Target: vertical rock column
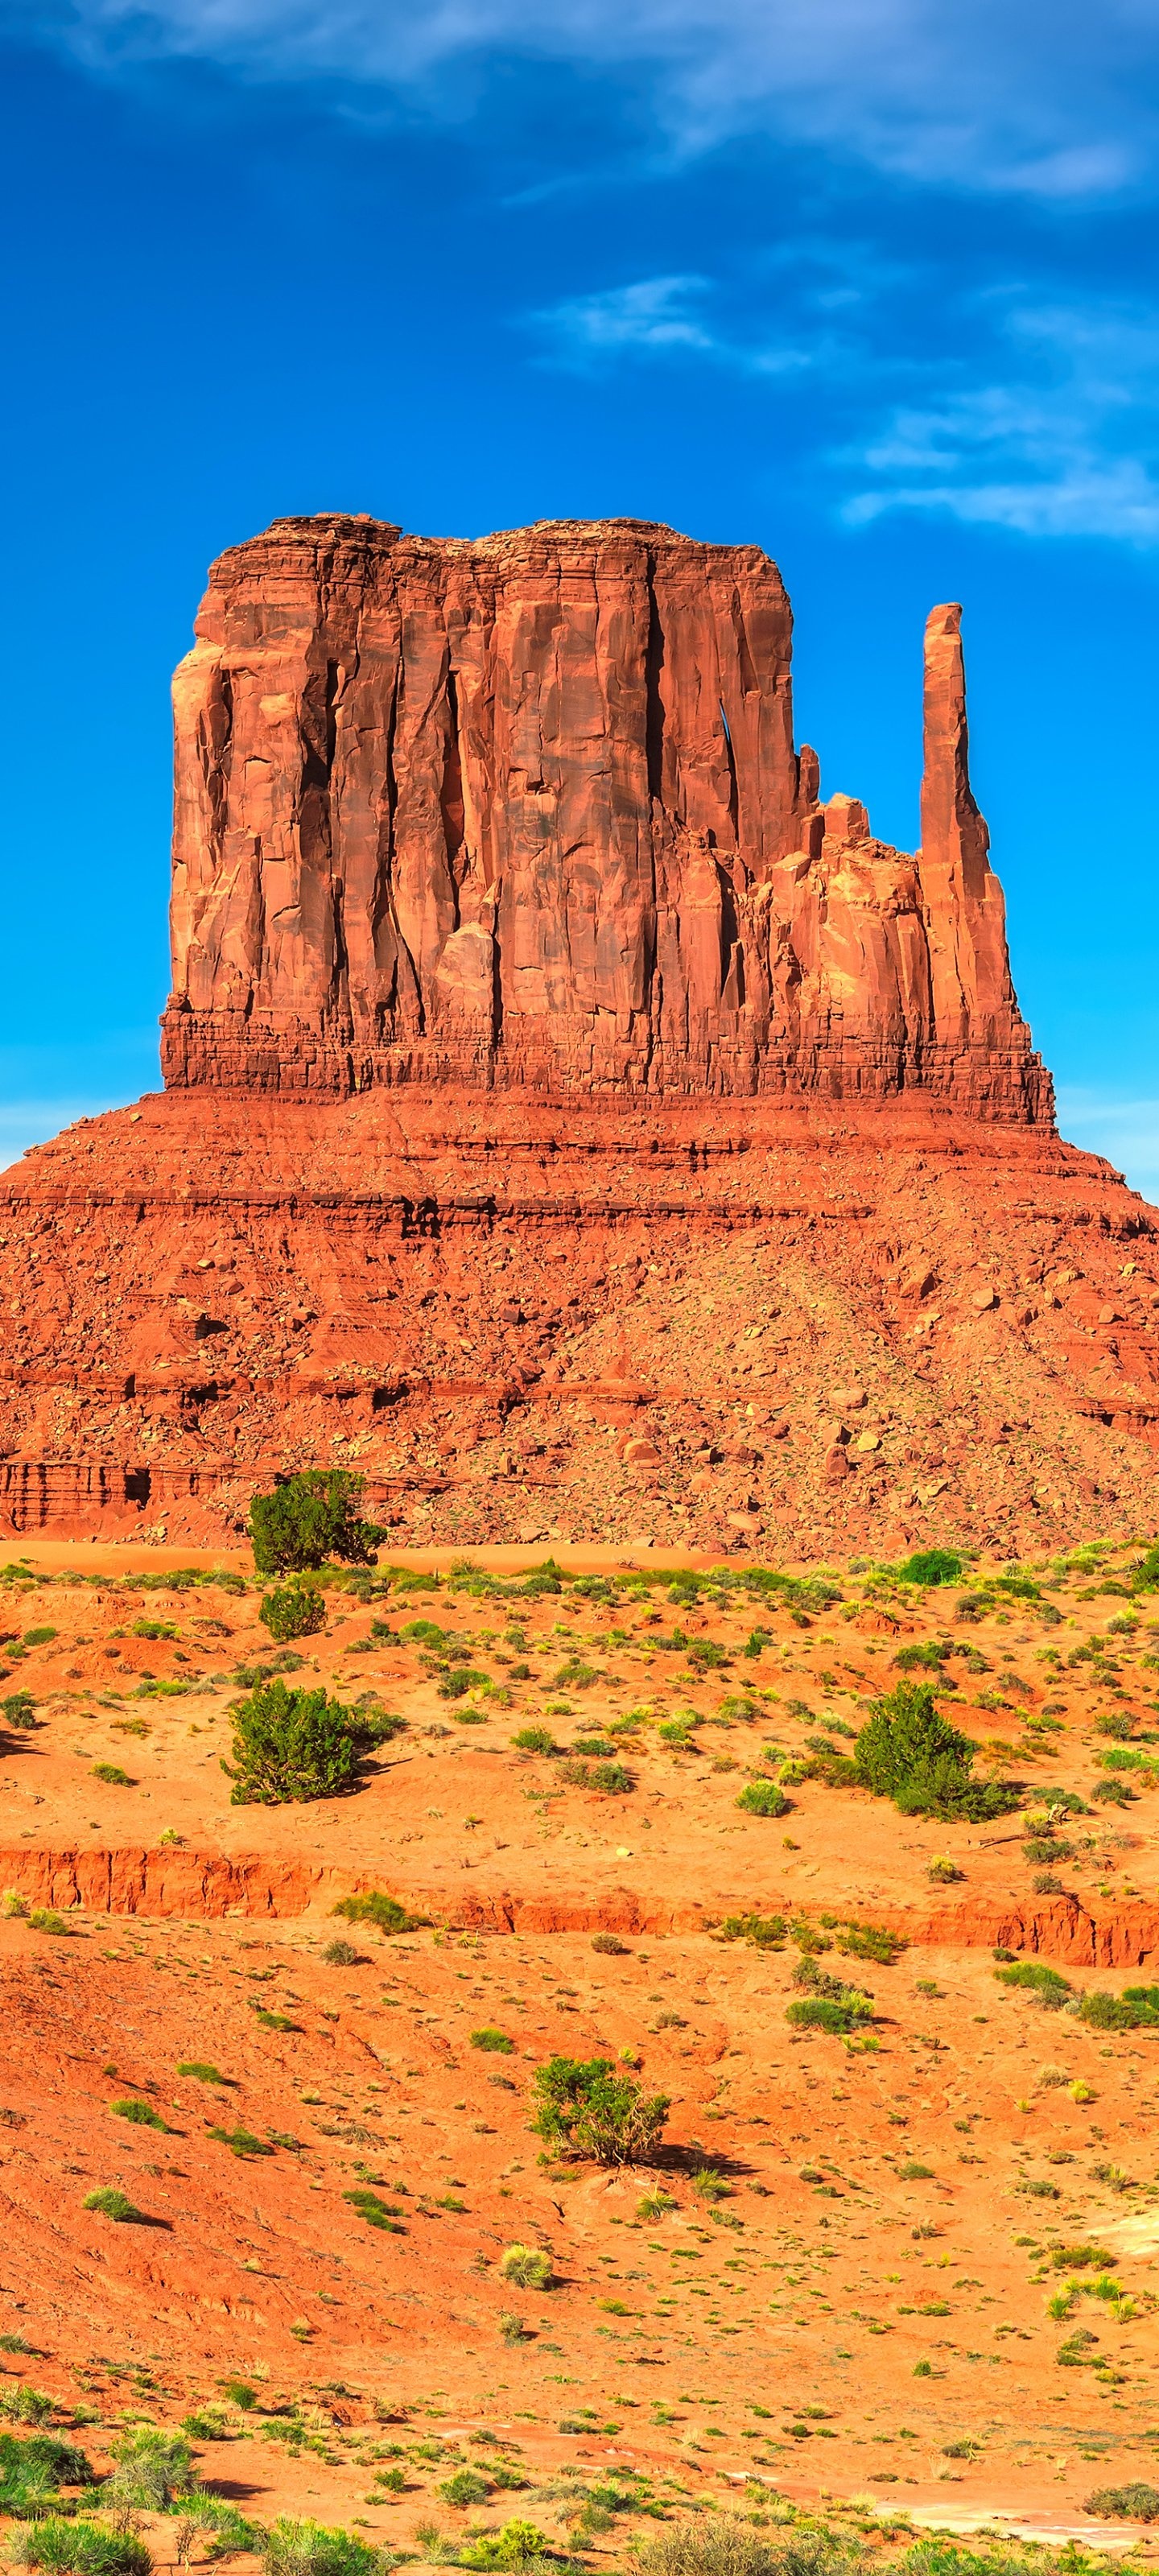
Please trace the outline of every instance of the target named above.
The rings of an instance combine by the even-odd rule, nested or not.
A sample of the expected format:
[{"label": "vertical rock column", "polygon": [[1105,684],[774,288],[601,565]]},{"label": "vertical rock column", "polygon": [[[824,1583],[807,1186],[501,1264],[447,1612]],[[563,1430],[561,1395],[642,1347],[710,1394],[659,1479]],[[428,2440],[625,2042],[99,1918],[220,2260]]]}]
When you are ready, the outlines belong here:
[{"label": "vertical rock column", "polygon": [[1018,1014],[1009,968],[1002,887],[989,862],[989,833],[970,788],[965,680],[959,603],[935,606],[926,622],[924,645],[924,770],[921,795],[921,848],[918,856],[927,914],[934,1024],[938,1045],[952,1049],[1011,1044]]}]

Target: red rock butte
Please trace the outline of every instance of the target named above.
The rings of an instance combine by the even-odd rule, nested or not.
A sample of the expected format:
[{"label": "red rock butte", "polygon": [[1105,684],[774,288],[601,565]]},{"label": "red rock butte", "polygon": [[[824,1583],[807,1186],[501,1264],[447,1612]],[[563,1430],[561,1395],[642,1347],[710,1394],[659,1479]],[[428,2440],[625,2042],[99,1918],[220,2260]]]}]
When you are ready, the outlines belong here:
[{"label": "red rock butte", "polygon": [[959,608],[937,607],[927,624],[922,851],[912,857],[874,839],[863,804],[843,794],[821,803],[816,754],[793,746],[790,607],[777,567],[755,547],[710,546],[641,522],[550,523],[472,543],[415,539],[373,520],[285,520],[214,565],[193,648],[177,672],[172,926],[174,993],[163,1023],[166,1083],[287,1093],[351,1093],[374,1083],[525,1087],[557,1094],[886,1098],[911,1089],[993,1117],[1051,1122],[1051,1090],[1013,996],[1000,888],[969,782]]},{"label": "red rock butte", "polygon": [[1020,1548],[1151,1521],[1159,1421],[1157,1218],[1105,1163],[1058,1140],[1050,1082],[1016,1004],[988,832],[971,793],[959,607],[935,607],[925,630],[922,849],[907,855],[873,838],[863,803],[820,793],[817,755],[793,744],[790,607],[776,566],[757,548],[706,545],[639,521],[553,522],[472,542],[417,539],[370,518],[287,519],[218,560],[176,683],[172,995],[163,1020],[164,1093],[67,1130],[0,1183],[0,1511],[10,1527],[219,1539],[238,1527],[255,1484],[298,1464],[345,1463],[365,1474],[371,1503],[407,1540],[576,1539],[784,1553],[856,1544],[886,1551],[932,1533]]}]

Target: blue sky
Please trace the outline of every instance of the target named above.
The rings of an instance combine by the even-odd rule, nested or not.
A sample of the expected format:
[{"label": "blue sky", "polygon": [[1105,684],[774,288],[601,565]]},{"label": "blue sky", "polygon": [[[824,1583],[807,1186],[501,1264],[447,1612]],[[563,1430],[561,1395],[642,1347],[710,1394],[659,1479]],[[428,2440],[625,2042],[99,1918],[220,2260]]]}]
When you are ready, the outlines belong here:
[{"label": "blue sky", "polygon": [[156,1019],[167,988],[168,686],[213,554],[286,512],[365,509],[428,533],[472,534],[549,515],[642,514],[711,538],[760,541],[782,565],[796,608],[798,733],[821,749],[824,789],[861,793],[883,837],[916,840],[921,622],[935,599],[964,600],[975,776],[1006,888],[1018,991],[1059,1085],[1064,1126],[1159,1196],[1159,1070],[1153,1062],[1159,931],[1152,796],[1159,543],[1158,0],[732,0],[249,0],[6,0],[2,100],[10,394],[0,419],[6,501],[4,939],[0,975],[0,1162],[78,1113],[156,1086]]}]

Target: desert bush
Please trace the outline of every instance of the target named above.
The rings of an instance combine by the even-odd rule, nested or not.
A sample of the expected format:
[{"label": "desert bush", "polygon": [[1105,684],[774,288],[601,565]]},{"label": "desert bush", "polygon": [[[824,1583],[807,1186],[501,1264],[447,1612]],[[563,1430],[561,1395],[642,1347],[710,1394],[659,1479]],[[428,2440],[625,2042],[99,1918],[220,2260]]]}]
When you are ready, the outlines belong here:
[{"label": "desert bush", "polygon": [[635,1785],[634,1777],[627,1767],[614,1761],[594,1761],[578,1759],[568,1759],[560,1762],[558,1776],[568,1784],[591,1790],[603,1795],[622,1795],[631,1792]]},{"label": "desert bush", "polygon": [[0,1705],[0,1714],[6,1727],[19,1731],[30,1731],[36,1727],[35,1705],[31,1695],[27,1690],[21,1690],[4,1698]]},{"label": "desert bush", "polygon": [[82,2204],[85,2209],[97,2212],[124,2223],[141,2223],[144,2214],[135,2206],[123,2191],[116,2187],[99,2187],[86,2195]]},{"label": "desert bush", "polygon": [[787,2530],[764,2532],[723,2514],[708,2522],[681,2521],[642,2545],[635,2563],[640,2576],[832,2576],[857,2565],[861,2553],[855,2543],[846,2543],[829,2530]]},{"label": "desert bush", "polygon": [[1095,2028],[1111,2031],[1159,2026],[1159,1987],[1134,1986],[1124,1989],[1119,1997],[1098,1991],[1085,1994],[1079,2006],[1078,2017]]},{"label": "desert bush", "polygon": [[363,1957],[353,1945],[344,1939],[335,1939],[328,1944],[323,1953],[324,1962],[333,1966],[352,1967],[364,1964]]},{"label": "desert bush", "polygon": [[755,1912],[750,1914],[725,1916],[718,1927],[718,1936],[725,1941],[746,1940],[755,1946],[776,1949],[783,1948],[788,1928],[784,1917],[778,1915],[766,1919]]},{"label": "desert bush", "polygon": [[51,2435],[39,2433],[21,2439],[8,2432],[0,2434],[0,2513],[26,2518],[43,2511],[49,2502],[57,2500],[57,2490],[63,2485],[87,2485],[93,2483],[93,2469],[84,2451]]},{"label": "desert bush", "polygon": [[457,2554],[461,2564],[479,2570],[536,2568],[551,2565],[546,2537],[530,2520],[514,2519],[503,2525],[498,2532],[482,2533],[463,2545]]},{"label": "desert bush", "polygon": [[367,2187],[360,2187],[343,2192],[343,2199],[353,2207],[366,2223],[383,2232],[406,2234],[405,2227],[399,2224],[401,2213],[397,2205],[385,2203],[376,2191]]},{"label": "desert bush", "polygon": [[276,1485],[272,1493],[252,1497],[249,1517],[255,1567],[264,1574],[315,1570],[331,1559],[370,1566],[377,1561],[374,1552],[385,1533],[358,1515],[365,1480],[345,1470],[304,1470]]},{"label": "desert bush", "polygon": [[122,2510],[159,2512],[168,2508],[174,2501],[191,2493],[198,2484],[188,2440],[146,2427],[136,2427],[112,2443],[113,2469],[102,2490],[102,2501]]},{"label": "desert bush", "polygon": [[91,1776],[108,1785],[136,1785],[121,1766],[108,1762],[98,1762],[91,1767]]},{"label": "desert bush", "polygon": [[613,1933],[604,1931],[598,1931],[591,1936],[590,1946],[593,1951],[607,1956],[622,1956],[631,1955],[629,1946]]},{"label": "desert bush", "polygon": [[266,1593],[260,1604],[259,1617],[277,1643],[286,1643],[298,1637],[319,1632],[325,1629],[327,1615],[325,1599],[315,1587],[297,1581],[283,1587],[275,1587]]},{"label": "desert bush", "polygon": [[527,2339],[527,2330],[521,2318],[512,2311],[501,2311],[498,2320],[498,2331],[501,2339],[505,2344],[516,2345]]},{"label": "desert bush", "polygon": [[215,2141],[224,2144],[236,2156],[243,2159],[272,2156],[275,2152],[274,2146],[240,2124],[229,2130],[220,2124],[209,2128],[206,2134]]},{"label": "desert bush", "polygon": [[1132,2520],[1150,2523],[1159,2519],[1159,2489],[1144,2481],[1133,2481],[1122,2485],[1096,2489],[1084,2499],[1083,2510],[1100,2518]]},{"label": "desert bush", "polygon": [[359,1754],[350,1713],[321,1688],[311,1691],[291,1689],[277,1678],[260,1685],[234,1709],[233,1763],[221,1765],[232,1781],[231,1804],[304,1802],[336,1796],[355,1784],[359,1769]]},{"label": "desert bush", "polygon": [[232,2081],[213,2065],[206,2061],[179,2061],[176,2070],[179,2076],[197,2080],[201,2082],[219,2087],[226,2087]]},{"label": "desert bush", "polygon": [[426,1925],[430,1919],[411,1915],[396,1898],[380,1890],[373,1890],[339,1899],[331,1910],[333,1914],[354,1923],[369,1923],[385,1934],[410,1932]]},{"label": "desert bush", "polygon": [[109,2104],[111,2113],[134,2125],[147,2126],[168,2133],[167,2125],[161,2115],[148,2103],[136,2097],[131,2097]]},{"label": "desert bush", "polygon": [[10,2558],[17,2567],[44,2571],[44,2576],[150,2576],[154,2561],[146,2544],[132,2533],[114,2531],[81,2518],[50,2517],[18,2532],[10,2544]]},{"label": "desert bush", "polygon": [[1058,1971],[1039,1961],[1016,1961],[995,1970],[997,1980],[1007,1986],[1030,1991],[1041,2008],[1054,2011],[1061,2009],[1074,1992],[1071,1985]]},{"label": "desert bush", "polygon": [[791,1811],[791,1803],[778,1784],[763,1780],[749,1780],[736,1798],[736,1806],[744,1812],[772,1818],[782,1817]]},{"label": "desert bush", "polygon": [[929,1863],[926,1870],[927,1879],[935,1884],[950,1884],[959,1881],[964,1877],[964,1872],[948,1857],[937,1856]]},{"label": "desert bush", "polygon": [[485,2026],[470,2033],[470,2045],[485,2053],[497,2053],[509,2055],[514,2053],[514,2043],[506,2033],[491,2026]]},{"label": "desert bush", "polygon": [[855,1739],[852,1767],[857,1781],[875,1794],[890,1797],[902,1813],[932,1815],[944,1820],[984,1820],[1007,1812],[1017,1804],[1017,1794],[1003,1783],[976,1784],[969,1775],[976,1747],[938,1713],[931,1685],[901,1683],[887,1696],[873,1703],[869,1719]]},{"label": "desert bush", "polygon": [[259,2545],[267,2576],[383,2576],[383,2555],[341,2528],[328,2528],[312,2521],[281,2517],[272,2524]]},{"label": "desert bush", "polygon": [[670,2098],[659,2095],[647,2097],[630,2077],[615,2072],[609,2059],[579,2061],[555,2056],[534,2074],[536,2110],[532,2128],[547,2142],[562,2152],[610,2166],[649,2160],[657,2148],[667,2116]]},{"label": "desert bush", "polygon": [[520,2287],[542,2289],[551,2287],[554,2276],[551,2255],[541,2249],[527,2247],[521,2244],[513,2244],[504,2250],[499,2262],[499,2270],[502,2277]]},{"label": "desert bush", "polygon": [[958,1582],[966,1571],[963,1559],[953,1551],[935,1548],[914,1553],[894,1569],[898,1580],[924,1587],[934,1588]]},{"label": "desert bush", "polygon": [[17,2384],[14,2388],[6,2389],[0,2396],[0,2414],[15,2421],[37,2424],[46,2423],[55,2411],[55,2401],[48,2395],[25,2384]]},{"label": "desert bush", "polygon": [[548,1729],[541,1725],[530,1725],[519,1730],[511,1740],[514,1748],[520,1751],[550,1755],[558,1750],[555,1740]]},{"label": "desert bush", "polygon": [[460,2509],[484,2503],[490,2491],[488,2481],[476,2469],[466,2466],[456,2470],[438,2486],[439,2496],[449,2505]]}]

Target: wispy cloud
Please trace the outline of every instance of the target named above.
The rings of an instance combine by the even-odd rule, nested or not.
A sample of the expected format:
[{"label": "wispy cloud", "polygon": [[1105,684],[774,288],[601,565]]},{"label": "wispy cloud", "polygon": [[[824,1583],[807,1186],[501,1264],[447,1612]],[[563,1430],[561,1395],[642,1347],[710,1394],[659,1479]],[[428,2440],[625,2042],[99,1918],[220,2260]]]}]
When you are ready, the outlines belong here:
[{"label": "wispy cloud", "polygon": [[[892,510],[954,516],[963,522],[995,524],[1034,537],[1103,537],[1145,549],[1159,544],[1159,310],[1141,305],[1046,304],[991,297],[986,301],[998,324],[993,346],[985,347],[986,306],[976,312],[971,367],[992,380],[959,390],[960,362],[952,357],[929,369],[931,399],[895,405],[859,452],[869,480],[842,505],[847,521],[861,525]],[[857,461],[850,450],[839,460],[845,469]]]},{"label": "wispy cloud", "polygon": [[645,359],[692,356],[755,375],[791,375],[817,364],[817,352],[804,345],[735,336],[725,324],[709,321],[707,307],[720,301],[711,280],[693,275],[649,278],[567,299],[525,317],[551,362],[585,372],[635,354]]},{"label": "wispy cloud", "polygon": [[746,131],[775,131],[919,182],[1056,202],[1096,199],[1145,182],[1155,157],[1155,0],[962,0],[736,0],[552,0],[439,0],[420,10],[410,0],[10,0],[22,25],[105,73],[166,56],[209,60],[252,80],[352,83],[444,112],[447,67],[517,59],[564,62],[638,79],[647,112],[686,149]]}]

